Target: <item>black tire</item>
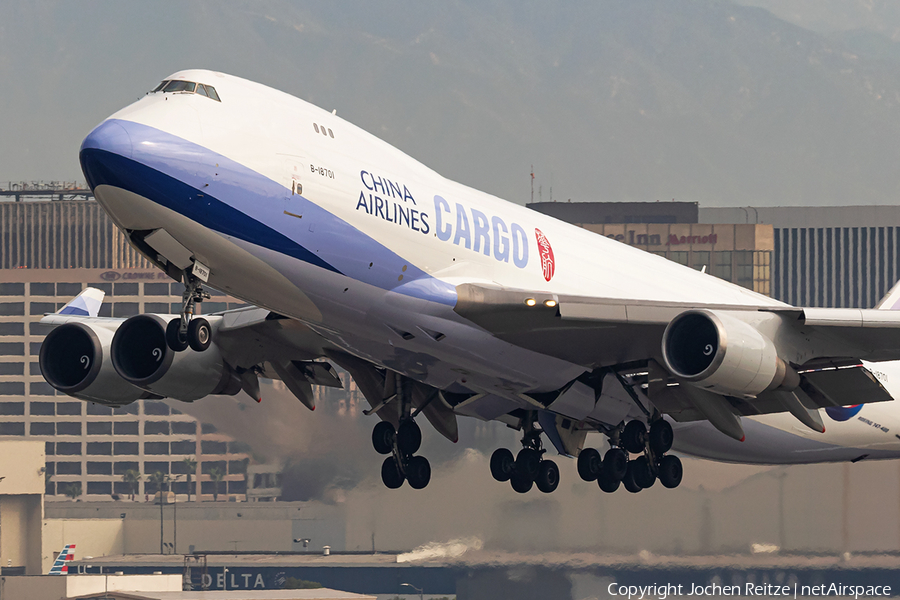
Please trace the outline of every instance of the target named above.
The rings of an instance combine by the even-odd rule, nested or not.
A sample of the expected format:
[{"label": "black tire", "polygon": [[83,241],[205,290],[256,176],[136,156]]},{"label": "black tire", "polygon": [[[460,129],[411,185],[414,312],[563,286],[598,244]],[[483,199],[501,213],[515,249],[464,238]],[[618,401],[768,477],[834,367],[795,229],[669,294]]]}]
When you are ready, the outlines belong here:
[{"label": "black tire", "polygon": [[621,480],[609,477],[603,470],[598,477],[597,480],[598,485],[603,492],[610,493],[617,491],[621,484]]},{"label": "black tire", "polygon": [[621,436],[622,446],[629,452],[635,454],[643,453],[646,442],[646,428],[643,422],[637,420],[633,420],[626,424]]},{"label": "black tire", "polygon": [[512,488],[517,492],[523,494],[531,490],[534,480],[530,478],[522,476],[518,474],[514,474],[510,480]]},{"label": "black tire", "polygon": [[192,319],[189,323],[187,334],[187,339],[190,347],[197,352],[203,352],[211,345],[212,339],[212,333],[210,324],[206,319],[197,317]]},{"label": "black tire", "polygon": [[559,469],[555,462],[551,460],[545,460],[540,463],[539,473],[535,481],[536,485],[541,492],[547,493],[551,493],[556,490],[560,482],[560,474]]},{"label": "black tire", "polygon": [[381,474],[384,485],[390,489],[397,489],[402,486],[405,478],[393,456],[388,456],[382,464]]},{"label": "black tire", "polygon": [[515,475],[521,478],[529,479],[532,483],[538,477],[541,460],[539,451],[529,448],[523,448],[517,455],[515,463]]},{"label": "black tire", "polygon": [[515,459],[511,451],[505,448],[499,448],[493,452],[490,461],[491,474],[496,481],[502,482],[509,481],[515,471]]},{"label": "black tire", "polygon": [[377,424],[373,430],[372,437],[373,446],[377,453],[385,455],[390,454],[393,450],[393,446],[396,434],[395,430],[392,424],[386,421],[382,421]]},{"label": "black tire", "polygon": [[417,424],[411,420],[406,420],[400,424],[397,433],[397,441],[398,447],[403,454],[407,455],[411,455],[418,451],[421,446],[422,436],[421,430]]},{"label": "black tire", "polygon": [[597,479],[602,467],[602,458],[599,452],[592,448],[583,448],[578,456],[577,463],[577,470],[580,477],[585,481],[593,481]]},{"label": "black tire", "polygon": [[679,458],[673,455],[669,455],[664,457],[660,460],[658,476],[660,482],[665,488],[673,489],[679,486],[683,477],[683,467]]},{"label": "black tire", "polygon": [[617,448],[610,448],[604,457],[602,469],[608,479],[613,480],[621,481],[625,476],[628,463],[627,456],[624,450]]},{"label": "black tire", "polygon": [[649,431],[649,443],[651,450],[655,456],[660,457],[670,450],[673,444],[674,438],[674,434],[671,425],[663,419],[659,419],[652,424]]},{"label": "black tire", "polygon": [[409,484],[413,489],[422,489],[426,487],[430,481],[431,473],[430,463],[425,457],[419,456],[414,456],[409,461],[406,470],[406,477]]},{"label": "black tire", "polygon": [[180,326],[180,318],[175,318],[168,323],[166,329],[166,341],[169,348],[176,352],[181,352],[187,349],[189,345],[188,340],[186,336],[182,337],[179,332]]},{"label": "black tire", "polygon": [[634,474],[634,461],[629,461],[625,477],[622,480],[622,484],[625,488],[625,489],[631,493],[639,493],[643,488],[635,481]]},{"label": "black tire", "polygon": [[651,467],[650,463],[646,457],[647,456],[641,456],[629,464],[632,465],[634,481],[644,489],[647,489],[653,486],[656,480],[656,476]]}]

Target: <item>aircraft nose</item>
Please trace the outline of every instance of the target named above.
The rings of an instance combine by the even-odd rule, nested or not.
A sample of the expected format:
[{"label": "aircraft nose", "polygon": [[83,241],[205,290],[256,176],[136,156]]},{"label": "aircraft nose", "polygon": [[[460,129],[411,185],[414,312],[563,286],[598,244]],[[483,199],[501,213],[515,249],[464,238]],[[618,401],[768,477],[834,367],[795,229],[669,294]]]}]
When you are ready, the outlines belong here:
[{"label": "aircraft nose", "polygon": [[123,126],[114,120],[106,120],[89,133],[83,142],[80,151],[80,160],[87,182],[92,189],[104,181],[112,163],[121,158],[131,159],[133,154],[133,143],[129,134]]}]

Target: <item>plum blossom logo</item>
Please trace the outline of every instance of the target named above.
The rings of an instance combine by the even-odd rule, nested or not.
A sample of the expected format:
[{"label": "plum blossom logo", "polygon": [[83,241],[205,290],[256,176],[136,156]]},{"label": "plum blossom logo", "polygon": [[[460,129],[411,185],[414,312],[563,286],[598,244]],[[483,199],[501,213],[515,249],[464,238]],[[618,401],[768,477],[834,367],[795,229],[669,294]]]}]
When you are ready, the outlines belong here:
[{"label": "plum blossom logo", "polygon": [[550,243],[546,236],[536,227],[535,233],[541,261],[544,279],[548,282],[551,280],[555,272],[555,265],[554,254]]}]

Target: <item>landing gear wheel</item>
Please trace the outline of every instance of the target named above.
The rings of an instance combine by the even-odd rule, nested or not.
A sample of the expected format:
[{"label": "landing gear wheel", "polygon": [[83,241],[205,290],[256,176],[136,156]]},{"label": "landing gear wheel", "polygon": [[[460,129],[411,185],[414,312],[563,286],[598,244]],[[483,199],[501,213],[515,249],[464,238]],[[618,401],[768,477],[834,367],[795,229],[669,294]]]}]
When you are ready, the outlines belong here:
[{"label": "landing gear wheel", "polygon": [[406,478],[410,485],[414,489],[422,489],[426,487],[430,480],[431,470],[429,462],[425,457],[419,456],[415,456],[410,459],[406,469]]},{"label": "landing gear wheel", "polygon": [[418,451],[421,445],[422,437],[421,431],[418,425],[413,420],[408,420],[401,423],[397,432],[397,441],[398,447],[402,453],[409,455],[413,454]]},{"label": "landing gear wheel", "polygon": [[384,485],[390,489],[397,489],[402,486],[405,478],[393,456],[388,456],[382,464],[381,474]]},{"label": "landing gear wheel", "polygon": [[678,487],[682,481],[683,473],[682,463],[678,457],[671,455],[663,457],[660,461],[658,475],[661,484],[667,488],[672,489]]},{"label": "landing gear wheel", "polygon": [[585,481],[593,481],[597,479],[602,467],[602,459],[600,453],[596,450],[592,448],[585,448],[579,453],[577,461],[577,468],[579,476]]},{"label": "landing gear wheel", "polygon": [[372,437],[373,446],[378,453],[383,455],[390,454],[393,450],[393,446],[396,434],[393,425],[386,421],[382,421],[377,424],[373,430]]},{"label": "landing gear wheel", "polygon": [[633,470],[633,475],[634,481],[644,489],[652,487],[656,480],[656,477],[646,456],[642,456],[629,463]]},{"label": "landing gear wheel", "polygon": [[638,454],[644,451],[646,440],[646,428],[643,422],[637,420],[633,420],[626,424],[621,437],[622,444],[627,451],[634,454]]},{"label": "landing gear wheel", "polygon": [[512,487],[516,492],[524,494],[531,490],[534,482],[531,478],[521,476],[518,473],[513,475],[510,481]]},{"label": "landing gear wheel", "polygon": [[560,481],[560,476],[559,469],[555,462],[550,460],[545,460],[540,463],[539,472],[535,482],[540,491],[546,493],[550,493],[557,489]]},{"label": "landing gear wheel", "polygon": [[635,481],[634,472],[634,461],[629,461],[625,476],[622,481],[623,486],[631,493],[639,493],[643,488]]},{"label": "landing gear wheel", "polygon": [[541,461],[540,454],[538,451],[531,448],[523,448],[518,454],[515,463],[515,475],[513,478],[515,481],[516,476],[527,479],[532,482],[535,480],[539,473]]},{"label": "landing gear wheel", "polygon": [[187,349],[189,345],[187,337],[180,334],[180,326],[181,322],[180,318],[175,318],[169,322],[166,328],[166,341],[169,348],[176,352],[181,352]]},{"label": "landing gear wheel", "polygon": [[607,479],[611,480],[622,481],[625,476],[628,465],[627,455],[621,448],[611,448],[606,454],[603,460],[603,471],[606,475]]},{"label": "landing gear wheel", "polygon": [[597,478],[598,485],[603,492],[612,493],[616,491],[620,486],[621,480],[610,476],[609,476],[604,469]]},{"label": "landing gear wheel", "polygon": [[490,461],[490,465],[491,473],[494,479],[501,482],[509,481],[515,471],[515,459],[511,451],[505,448],[499,448],[493,452]]},{"label": "landing gear wheel", "polygon": [[196,352],[203,352],[210,346],[212,339],[212,333],[210,325],[206,319],[197,317],[192,319],[188,324],[187,338],[189,346]]},{"label": "landing gear wheel", "polygon": [[671,425],[663,419],[659,419],[652,424],[649,431],[649,443],[651,451],[657,456],[661,456],[670,450],[673,444],[674,436]]}]

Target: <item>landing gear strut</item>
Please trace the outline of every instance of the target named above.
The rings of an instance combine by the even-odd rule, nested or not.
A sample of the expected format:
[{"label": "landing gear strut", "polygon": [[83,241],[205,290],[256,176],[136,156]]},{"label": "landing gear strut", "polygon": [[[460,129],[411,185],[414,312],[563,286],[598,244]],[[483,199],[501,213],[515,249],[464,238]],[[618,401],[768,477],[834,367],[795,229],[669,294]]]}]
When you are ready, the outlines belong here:
[{"label": "landing gear strut", "polygon": [[512,488],[518,493],[527,493],[535,484],[543,493],[551,493],[558,487],[560,479],[559,469],[555,462],[551,460],[543,459],[544,450],[541,441],[541,430],[534,427],[536,414],[532,411],[527,414],[524,424],[525,431],[522,442],[522,448],[514,459],[512,452],[505,448],[498,449],[492,454],[490,463],[492,476],[495,480],[503,482],[510,481]]},{"label": "landing gear strut", "polygon": [[202,289],[202,281],[192,274],[185,272],[183,276],[184,287],[182,306],[180,317],[169,322],[166,329],[166,338],[167,344],[173,351],[180,352],[185,350],[189,347],[198,352],[204,351],[210,346],[212,339],[212,332],[209,322],[202,317],[192,318],[194,314],[195,304],[209,298],[209,293]]},{"label": "landing gear strut", "polygon": [[375,426],[372,436],[373,446],[378,453],[388,455],[382,465],[381,473],[383,482],[390,489],[400,488],[406,480],[413,489],[422,489],[430,483],[431,471],[430,463],[425,457],[413,455],[420,449],[422,438],[421,430],[411,416],[411,403],[402,376],[388,372],[385,377],[395,377],[395,393],[385,401],[384,405],[399,399],[400,417],[397,430],[389,421],[381,421]]}]

